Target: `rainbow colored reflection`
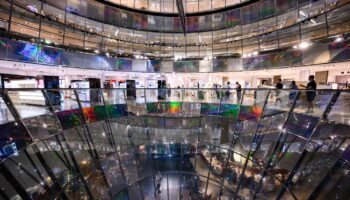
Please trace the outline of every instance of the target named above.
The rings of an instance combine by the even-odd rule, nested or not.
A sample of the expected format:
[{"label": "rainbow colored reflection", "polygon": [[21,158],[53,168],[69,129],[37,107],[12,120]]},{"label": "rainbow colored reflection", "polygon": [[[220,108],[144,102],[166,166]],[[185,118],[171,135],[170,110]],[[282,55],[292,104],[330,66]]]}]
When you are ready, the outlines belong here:
[{"label": "rainbow colored reflection", "polygon": [[232,118],[237,119],[239,111],[239,105],[235,104],[221,104],[220,109],[220,115],[225,117],[229,117]]},{"label": "rainbow colored reflection", "polygon": [[112,105],[107,105],[106,108],[110,118],[117,118],[121,117],[129,115],[128,114],[127,109],[127,105],[125,104],[114,104]]},{"label": "rainbow colored reflection", "polygon": [[181,112],[182,104],[182,102],[154,102],[150,103],[147,103],[147,107],[148,113],[153,114],[173,113],[177,113]]},{"label": "rainbow colored reflection", "polygon": [[201,114],[204,115],[216,115],[233,118],[235,119],[239,118],[241,120],[255,120],[262,115],[262,108],[258,106],[241,106],[241,110],[239,105],[235,104],[221,104],[221,105],[217,103],[215,104],[206,103],[202,103],[201,108]]},{"label": "rainbow colored reflection", "polygon": [[87,122],[89,123],[97,121],[96,118],[96,113],[95,115],[93,107],[85,107],[87,108],[82,108],[83,112],[84,115]]},{"label": "rainbow colored reflection", "polygon": [[93,122],[107,119],[107,115],[106,108],[107,107],[103,106],[98,105],[100,106],[90,107],[82,108],[83,112],[84,115],[87,122],[89,123]]},{"label": "rainbow colored reflection", "polygon": [[[37,45],[25,44],[23,44],[25,45],[20,47],[22,47],[19,52],[18,50],[18,55],[20,55],[20,60],[29,61],[35,62],[37,59],[37,54],[39,50],[38,46]],[[23,43],[18,43],[21,44]]]},{"label": "rainbow colored reflection", "polygon": [[73,110],[69,110],[58,112],[56,113],[59,120],[63,129],[66,129],[71,128],[77,126],[79,126],[83,124],[84,120],[83,116],[79,109],[75,109]]},{"label": "rainbow colored reflection", "polygon": [[182,103],[180,102],[167,102],[166,106],[168,114],[169,113],[177,113],[181,111]]},{"label": "rainbow colored reflection", "polygon": [[124,104],[115,104],[113,105],[109,105],[105,106],[99,105],[94,107],[90,107],[82,108],[82,114],[79,109],[63,111],[61,112],[57,112],[57,115],[60,122],[64,130],[65,129],[71,128],[73,127],[82,125],[84,121],[84,116],[86,120],[86,122],[90,123],[98,121],[107,119],[108,117],[107,113],[108,113],[110,118],[116,118],[120,117],[127,116],[127,112],[126,105]]},{"label": "rainbow colored reflection", "polygon": [[221,105],[217,103],[213,104],[215,103],[202,103],[201,106],[201,114],[204,115],[219,115],[219,107]]},{"label": "rainbow colored reflection", "polygon": [[153,102],[151,103],[147,103],[147,107],[148,113],[153,114],[159,114],[164,113],[165,109],[164,105],[166,105],[162,102]]},{"label": "rainbow colored reflection", "polygon": [[233,9],[235,10],[231,10],[227,12],[226,26],[228,27],[232,27],[240,24],[240,10],[238,9]]},{"label": "rainbow colored reflection", "polygon": [[263,108],[259,106],[248,106],[242,105],[239,114],[239,120],[255,120],[259,118],[262,114]]}]

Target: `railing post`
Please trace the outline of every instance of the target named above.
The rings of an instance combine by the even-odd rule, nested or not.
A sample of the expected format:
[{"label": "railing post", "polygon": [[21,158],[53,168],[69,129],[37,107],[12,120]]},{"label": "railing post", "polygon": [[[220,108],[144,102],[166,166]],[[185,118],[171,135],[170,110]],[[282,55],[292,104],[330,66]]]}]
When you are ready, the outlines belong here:
[{"label": "railing post", "polygon": [[[91,152],[93,152],[92,156],[96,159],[97,158],[99,158],[99,156],[96,149],[95,145],[92,139],[91,134],[89,130],[87,120],[84,114],[80,99],[78,93],[76,89],[74,89],[74,93],[76,97],[76,100],[78,104],[79,108],[80,111],[82,116],[83,116],[84,124],[81,126],[83,129],[84,134],[87,135],[87,142],[90,148]],[[90,145],[92,145],[92,149],[91,147]],[[87,134],[85,132],[86,130]]]},{"label": "railing post", "polygon": [[[84,177],[83,178],[82,172],[74,155],[74,154],[71,149],[69,145],[68,141],[65,136],[66,135],[62,134],[62,138],[65,145],[66,150],[67,149],[70,156],[72,160],[73,164],[75,168],[76,171],[77,169],[77,174],[79,174],[80,179],[82,182],[85,188],[90,199],[93,199],[93,196],[91,192],[87,182]],[[62,151],[64,151],[63,148]]]},{"label": "railing post", "polygon": [[[256,151],[257,153],[258,148],[253,149],[254,138],[256,138],[260,131],[261,126],[260,122],[262,118],[262,116],[261,115],[257,121],[257,125],[253,135],[253,139],[248,152],[246,158],[241,175],[240,176],[239,180],[235,194],[235,198],[233,199],[237,199],[238,195],[238,193],[242,184],[242,177],[244,176],[248,163],[250,154],[255,155]],[[269,97],[271,93],[271,90],[268,90],[268,91],[265,98],[262,109],[262,115],[264,114],[265,108],[268,102]]]},{"label": "railing post", "polygon": [[234,148],[239,137],[241,125],[241,123],[238,118],[241,110],[243,100],[245,92],[245,90],[243,90],[241,98],[239,104],[238,112],[237,116],[236,123],[238,126],[235,126],[235,127],[231,143],[230,142],[229,151],[226,160],[226,162],[224,166],[223,173],[224,173],[222,178],[221,180],[219,196],[220,195],[222,194],[222,190],[225,178],[225,174],[227,171],[229,161],[230,157],[234,154],[233,148]]},{"label": "railing post", "polygon": [[278,136],[276,140],[277,141],[273,148],[271,155],[268,161],[264,167],[264,171],[259,181],[258,186],[254,194],[253,200],[254,199],[256,199],[261,187],[262,187],[263,179],[266,175],[268,170],[269,170],[271,163],[275,154],[278,149],[278,145],[282,144],[280,143],[284,144],[284,142],[287,137],[287,134],[282,142],[280,140],[283,138],[284,134],[284,128],[286,125],[288,120],[293,112],[295,106],[298,99],[300,95],[300,91],[299,91],[293,101],[291,106],[289,110],[286,118],[283,123],[282,127]]},{"label": "railing post", "polygon": [[288,190],[291,185],[292,181],[292,179],[298,170],[306,155],[308,151],[307,150],[307,145],[312,142],[312,138],[316,131],[323,121],[325,119],[326,119],[328,114],[331,110],[333,106],[337,100],[340,94],[340,91],[338,90],[333,94],[331,99],[329,103],[327,105],[322,115],[322,119],[319,120],[317,124],[314,128],[306,143],[300,156],[296,162],[296,163],[290,172],[284,186],[286,187],[282,187],[277,196],[276,199],[277,200],[282,198],[286,190]]},{"label": "railing post", "polygon": [[[27,192],[18,181],[15,176],[14,177],[8,168],[4,165],[2,164],[0,167],[0,172],[3,176],[13,187],[13,188],[18,194],[22,199],[31,199],[31,198]],[[1,191],[3,190],[1,189],[0,189]]]},{"label": "railing post", "polygon": [[29,130],[25,125],[20,114],[19,113],[12,100],[9,96],[7,90],[4,90],[1,95],[4,101],[5,102],[7,107],[11,113],[15,120],[18,124],[18,125],[22,126],[25,131],[25,133],[30,139],[32,143],[35,139],[32,135]]}]

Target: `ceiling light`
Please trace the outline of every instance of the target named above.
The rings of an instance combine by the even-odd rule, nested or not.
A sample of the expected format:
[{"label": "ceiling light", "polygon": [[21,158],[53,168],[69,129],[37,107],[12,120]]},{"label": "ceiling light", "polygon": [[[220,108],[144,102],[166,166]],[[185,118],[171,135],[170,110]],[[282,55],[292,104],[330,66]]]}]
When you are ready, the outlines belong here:
[{"label": "ceiling light", "polygon": [[298,47],[299,46],[295,45],[294,44],[293,49],[298,49]]},{"label": "ceiling light", "polygon": [[245,58],[248,56],[245,54],[243,54],[242,57]]},{"label": "ceiling light", "polygon": [[308,48],[311,44],[307,42],[301,42],[299,45],[300,50],[301,49],[305,49]]},{"label": "ceiling light", "polygon": [[256,55],[254,56],[258,55],[258,53],[256,50],[254,53],[253,51],[253,55]]},{"label": "ceiling light", "polygon": [[303,11],[299,11],[300,14],[305,17],[306,16],[307,16]]},{"label": "ceiling light", "polygon": [[342,42],[344,40],[343,37],[337,37],[335,40],[336,43]]},{"label": "ceiling light", "polygon": [[98,54],[99,54],[99,51],[98,50],[94,50],[95,53]]}]

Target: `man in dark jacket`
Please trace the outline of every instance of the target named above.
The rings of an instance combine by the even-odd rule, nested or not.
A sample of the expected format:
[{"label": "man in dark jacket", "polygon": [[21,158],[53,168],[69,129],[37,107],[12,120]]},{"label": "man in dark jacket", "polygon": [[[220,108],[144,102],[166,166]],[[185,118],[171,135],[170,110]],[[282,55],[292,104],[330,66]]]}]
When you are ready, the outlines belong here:
[{"label": "man in dark jacket", "polygon": [[308,113],[312,113],[314,112],[313,107],[314,109],[314,103],[313,103],[316,96],[316,92],[317,84],[314,79],[315,79],[314,75],[310,75],[309,77],[309,81],[307,85],[306,86],[302,85],[303,88],[304,86],[307,90],[306,95],[308,104],[308,108],[306,112]]},{"label": "man in dark jacket", "polygon": [[241,97],[241,93],[242,89],[241,86],[237,80],[236,85],[237,99],[237,103],[240,103]]},{"label": "man in dark jacket", "polygon": [[279,79],[277,84],[276,85],[276,102],[280,101],[278,102],[282,103],[282,101],[280,97],[279,98],[281,91],[282,88],[283,90],[283,86],[282,81],[283,80]]}]

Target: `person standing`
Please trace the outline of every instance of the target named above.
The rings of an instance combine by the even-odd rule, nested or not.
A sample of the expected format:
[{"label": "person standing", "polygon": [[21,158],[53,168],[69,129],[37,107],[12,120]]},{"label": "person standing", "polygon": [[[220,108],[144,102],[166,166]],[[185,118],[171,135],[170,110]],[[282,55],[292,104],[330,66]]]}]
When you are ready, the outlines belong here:
[{"label": "person standing", "polygon": [[308,104],[308,108],[306,112],[308,113],[312,113],[314,112],[313,107],[314,109],[314,103],[313,103],[316,96],[316,92],[317,84],[314,79],[315,79],[314,75],[310,75],[309,77],[309,81],[307,85],[306,86],[302,85],[301,86],[307,89],[306,94]]},{"label": "person standing", "polygon": [[298,92],[297,89],[298,91],[298,86],[297,86],[295,81],[292,81],[291,84],[291,88],[290,88],[291,90],[289,94],[289,100],[290,104],[294,101],[297,96]]},{"label": "person standing", "polygon": [[282,80],[280,79],[278,79],[278,83],[276,85],[276,102],[280,101],[278,102],[282,103],[282,101],[280,97],[281,89],[283,89],[283,87]]},{"label": "person standing", "polygon": [[241,99],[241,84],[239,84],[238,80],[236,83],[237,100],[237,103],[239,103]]},{"label": "person standing", "polygon": [[213,84],[214,89],[216,96],[216,97],[219,101],[220,97],[220,93],[218,88],[218,84]]},{"label": "person standing", "polygon": [[225,94],[226,100],[229,100],[230,96],[230,90],[231,86],[230,88],[230,82],[227,82]]},{"label": "person standing", "polygon": [[266,80],[261,80],[260,84],[256,87],[258,88],[254,90],[254,105],[258,104],[259,102],[259,104],[265,101],[262,99],[265,99],[268,92],[264,89],[266,86]]},{"label": "person standing", "polygon": [[169,99],[171,96],[171,87],[169,83],[167,86],[167,93]]},{"label": "person standing", "polygon": [[156,184],[156,192],[161,193],[160,186],[161,188],[162,176],[160,172],[159,170],[158,173],[157,172],[155,180]]}]

